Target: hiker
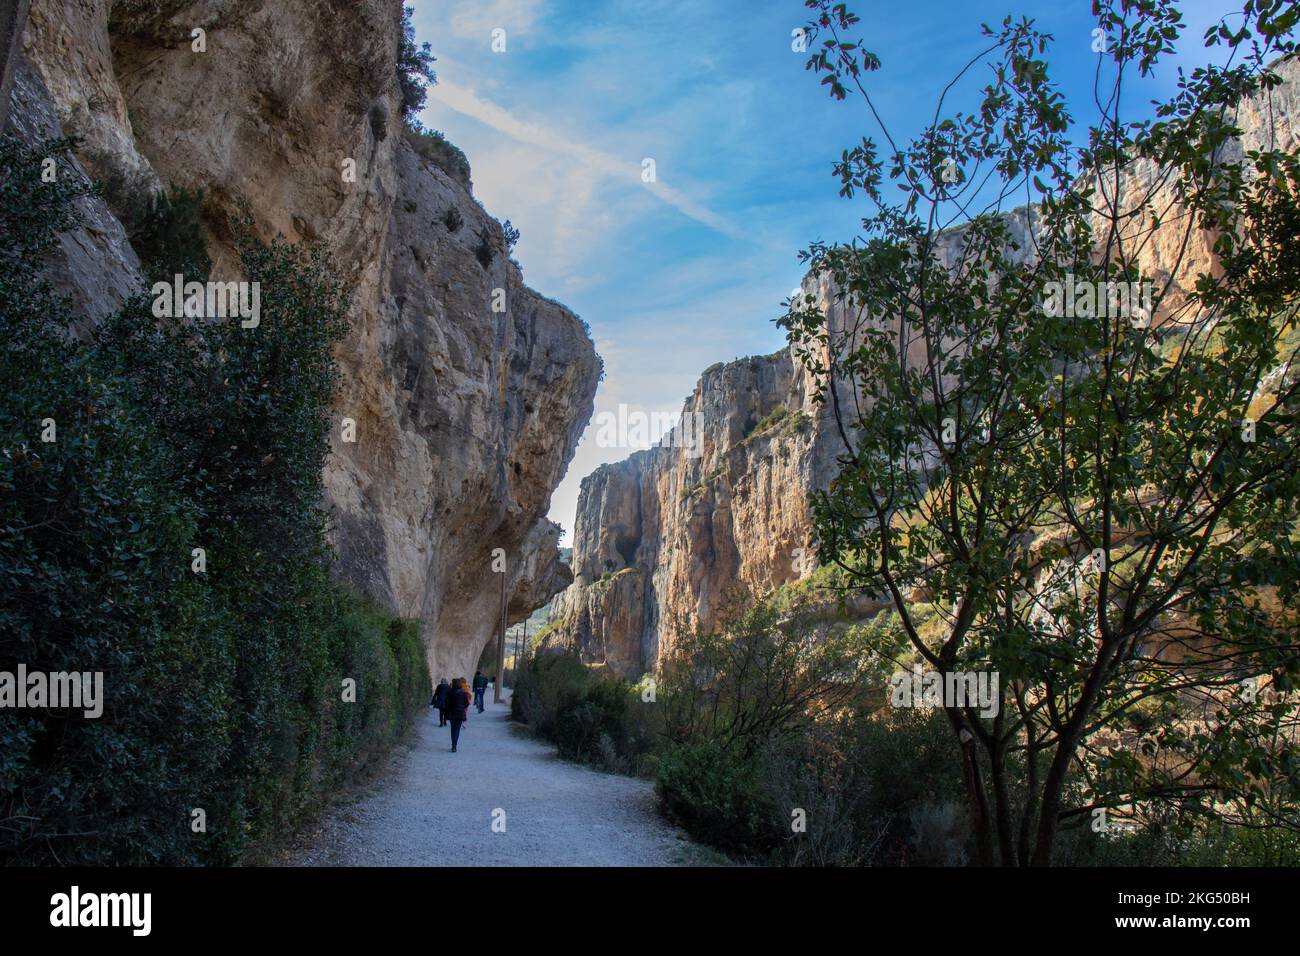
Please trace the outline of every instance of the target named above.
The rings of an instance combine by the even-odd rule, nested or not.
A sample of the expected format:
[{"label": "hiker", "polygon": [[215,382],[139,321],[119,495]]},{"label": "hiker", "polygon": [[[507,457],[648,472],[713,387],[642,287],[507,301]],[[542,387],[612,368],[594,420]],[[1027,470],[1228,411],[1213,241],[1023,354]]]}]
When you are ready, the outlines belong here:
[{"label": "hiker", "polygon": [[473,680],[474,703],[479,713],[483,713],[484,709],[484,697],[488,682],[487,678],[483,675],[481,671],[477,671]]},{"label": "hiker", "polygon": [[452,753],[457,752],[458,742],[463,724],[467,721],[470,702],[470,695],[467,682],[463,676],[454,679],[444,698],[444,707],[447,719],[451,726]]},{"label": "hiker", "polygon": [[451,687],[444,676],[434,691],[431,705],[438,710],[440,723],[439,727],[445,726],[446,722],[446,699]]}]

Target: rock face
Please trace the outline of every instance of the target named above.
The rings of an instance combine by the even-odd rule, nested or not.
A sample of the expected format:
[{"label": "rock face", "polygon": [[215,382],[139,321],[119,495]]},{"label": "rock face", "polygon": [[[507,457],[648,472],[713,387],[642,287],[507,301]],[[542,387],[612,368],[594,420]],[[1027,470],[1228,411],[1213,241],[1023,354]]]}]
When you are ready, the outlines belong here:
[{"label": "rock face", "polygon": [[835,473],[835,442],[829,409],[814,405],[812,383],[789,349],[773,354],[708,368],[684,408],[683,418],[699,441],[641,451],[622,462],[603,466],[582,482],[575,525],[573,559],[574,584],[560,597],[549,646],[575,646],[587,662],[631,677],[656,668],[677,626],[714,625],[731,609],[811,571],[809,496]]},{"label": "rock face", "polygon": [[[356,422],[355,443],[336,428],[325,483],[340,573],[398,614],[422,619],[434,676],[470,674],[481,650],[499,626],[502,563],[510,620],[519,620],[569,582],[556,550],[558,531],[544,516],[591,410],[600,365],[584,326],[570,311],[528,289],[508,255],[502,230],[460,182],[423,157],[401,122],[395,63],[401,34],[401,0],[299,0],[293,3],[223,0],[34,0],[23,43],[34,72],[15,88],[14,111],[33,115],[38,100],[66,132],[83,138],[77,157],[93,176],[124,178],[142,188],[164,184],[202,190],[216,275],[229,278],[235,270],[227,221],[243,201],[263,236],[323,242],[352,293],[349,334],[336,353],[343,379],[336,403],[337,418]],[[106,274],[96,296],[73,294],[87,321],[100,319],[138,285],[138,265],[118,222],[105,212],[106,222],[89,227],[72,278]]]},{"label": "rock face", "polygon": [[[140,263],[121,224],[101,199],[91,194],[77,200],[82,224],[60,236],[49,266],[49,276],[55,289],[64,295],[75,310],[73,326],[79,332],[116,310],[127,297],[141,286]],[[19,56],[11,78],[11,109],[4,131],[27,145],[47,141],[62,136],[59,119],[41,77],[25,59]],[[77,174],[85,176],[85,169],[76,169]]]},{"label": "rock face", "polygon": [[[398,196],[382,251],[378,307],[366,312],[339,357],[349,384],[340,392],[339,413],[358,422],[357,443],[336,442],[325,485],[336,510],[340,564],[345,574],[407,616],[419,616],[430,627],[432,669],[450,676],[472,674],[481,648],[498,626],[501,591],[492,556],[503,549],[511,620],[521,620],[567,583],[558,566],[558,528],[543,517],[590,413],[600,368],[578,318],[525,286],[506,253],[501,231],[459,183],[403,144],[396,156]],[[485,268],[477,250],[485,234],[494,253]],[[453,231],[444,221],[453,208],[463,222]],[[498,289],[502,312],[491,311]]]},{"label": "rock face", "polygon": [[[825,488],[837,471],[836,457],[845,450],[830,405],[814,403],[816,386],[788,348],[770,355],[708,368],[684,408],[684,418],[698,415],[704,437],[702,456],[695,458],[682,449],[656,447],[595,471],[581,483],[573,545],[574,582],[557,601],[555,624],[545,639],[546,646],[575,648],[587,663],[631,677],[657,669],[679,627],[715,627],[733,605],[740,605],[812,571],[810,491]],[[1153,319],[1157,325],[1183,303],[1188,277],[1213,268],[1213,237],[1187,227],[1186,220],[1171,215],[1160,229],[1125,224],[1125,242],[1138,246],[1142,271],[1160,282],[1173,278],[1165,306]],[[1300,61],[1293,59],[1272,66],[1285,82],[1280,87],[1242,103],[1236,121],[1244,135],[1224,145],[1222,159],[1238,160],[1244,148],[1293,148],[1300,129]],[[1120,190],[1122,213],[1155,187],[1155,205],[1162,208],[1173,201],[1158,169],[1147,162],[1126,169]],[[842,335],[855,321],[826,278],[808,277],[802,288],[818,300],[834,336]],[[1036,224],[1032,208],[1009,213],[1013,232],[1027,250]],[[948,234],[939,253],[942,262],[955,260],[962,233]],[[860,596],[861,611],[882,606],[867,596]],[[919,350],[908,357],[914,365],[924,359]],[[1169,275],[1181,255],[1182,273]]]}]

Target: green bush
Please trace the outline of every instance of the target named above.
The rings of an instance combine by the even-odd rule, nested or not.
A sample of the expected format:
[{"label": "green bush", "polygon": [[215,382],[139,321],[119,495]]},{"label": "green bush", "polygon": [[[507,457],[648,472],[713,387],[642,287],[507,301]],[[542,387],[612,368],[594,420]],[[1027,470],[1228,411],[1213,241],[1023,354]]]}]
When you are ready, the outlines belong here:
[{"label": "green bush", "polygon": [[557,719],[556,743],[562,755],[598,765],[607,770],[622,772],[637,772],[645,755],[652,745],[651,730],[647,718],[654,711],[642,702],[633,685],[620,678],[601,677],[591,682],[582,697],[560,708]]},{"label": "green bush", "polygon": [[909,710],[878,714],[849,712],[802,722],[795,732],[768,738],[767,746],[749,755],[720,736],[698,735],[681,743],[665,746],[659,760],[657,789],[664,812],[700,840],[737,857],[783,866],[954,865],[969,860],[969,838],[959,793],[950,786],[958,757],[942,712]]},{"label": "green bush", "polygon": [[534,733],[556,744],[561,754],[567,758],[592,764],[609,771],[636,774],[644,773],[657,735],[655,706],[643,702],[636,687],[624,679],[594,673],[585,667],[576,653],[543,653],[530,658],[519,672],[511,696],[512,718],[528,725]]},{"label": "green bush", "polygon": [[409,121],[423,109],[427,96],[427,87],[437,84],[436,75],[431,66],[436,59],[431,52],[430,44],[426,42],[417,44],[412,19],[414,11],[411,6],[403,6],[402,27],[402,37],[397,60],[397,76],[402,99],[401,108],[403,117]]},{"label": "green bush", "polygon": [[851,629],[829,627],[820,620],[815,607],[794,602],[781,608],[772,602],[761,602],[735,615],[715,631],[679,628],[661,674],[660,687],[666,735],[675,744],[706,738],[720,740],[727,748],[738,747],[747,760],[767,748],[773,740],[799,735],[811,720],[862,704],[872,670],[860,650],[861,634]]},{"label": "green bush", "polygon": [[[166,857],[168,826],[178,835],[186,825],[185,776],[206,759],[187,744],[211,745],[205,716],[219,702],[221,688],[181,668],[198,655],[203,634],[183,624],[202,618],[206,599],[186,567],[198,511],[170,483],[166,443],[114,377],[103,373],[93,352],[63,334],[73,314],[44,280],[43,259],[59,231],[75,223],[73,200],[87,189],[66,161],[67,140],[30,150],[9,139],[0,141],[0,374],[6,385],[0,424],[5,444],[0,456],[0,659],[8,671],[23,663],[32,671],[102,671],[107,699],[99,720],[55,711],[0,710],[0,856],[31,860],[104,862],[113,859],[113,850],[131,845],[133,859],[148,862]],[[39,170],[47,155],[62,164],[55,182],[43,183]]]},{"label": "green bush", "polygon": [[1300,866],[1300,834],[1280,828],[1253,829],[1195,816],[1172,813],[1156,819],[1148,819],[1135,829],[1115,829],[1105,834],[1092,831],[1090,816],[1084,823],[1062,831],[1055,862],[1059,865],[1168,867],[1176,866],[1223,867],[1237,866],[1254,867]]},{"label": "green bush", "polygon": [[571,708],[582,699],[593,677],[575,653],[535,654],[520,671],[511,699],[512,718],[528,725],[538,736],[554,741],[558,738],[558,718],[562,709]]},{"label": "green bush", "polygon": [[656,788],[665,813],[699,840],[734,853],[756,855],[769,853],[783,836],[778,821],[780,815],[763,784],[762,760],[744,756],[735,748],[728,748],[718,739],[702,738],[670,749],[660,757]]},{"label": "green bush", "polygon": [[128,225],[128,237],[141,261],[146,275],[153,280],[169,280],[176,274],[184,275],[187,281],[206,281],[211,269],[211,261],[207,253],[207,233],[200,216],[203,199],[202,191],[189,191],[181,188],[146,196]]},{"label": "green bush", "polygon": [[[157,192],[141,177],[133,177],[115,172],[106,172],[97,187],[99,193],[123,226],[131,244],[141,261],[142,271],[150,283],[161,280],[170,282],[175,274],[182,274],[187,281],[207,281],[212,264],[207,252],[208,232],[202,221],[203,191],[177,188]],[[115,167],[112,158],[100,154],[96,164],[108,171]]]},{"label": "green bush", "polygon": [[[772,767],[768,779],[794,781],[792,799],[803,799],[802,807],[820,805],[820,812],[809,811],[807,835],[789,838],[783,849],[795,860],[813,850],[811,863],[831,862],[817,859],[818,853],[857,857],[851,862],[881,865],[957,865],[970,859],[968,831],[960,785],[960,757],[945,715],[941,711],[902,708],[847,715],[839,720],[812,729],[803,739],[798,761],[788,770]],[[841,846],[817,846],[823,830],[832,833],[841,830]]]},{"label": "green bush", "polygon": [[[513,716],[558,745],[561,755],[621,772],[651,772],[662,811],[695,838],[739,860],[781,866],[962,866],[975,859],[970,820],[962,797],[960,752],[942,710],[884,707],[886,667],[857,653],[863,633],[898,629],[897,618],[882,614],[863,628],[827,621],[806,593],[793,592],[743,613],[715,634],[680,629],[651,705],[643,703],[638,687],[585,668],[575,653],[536,654],[521,670],[512,699]],[[1085,826],[1064,834],[1057,862],[1072,865],[1297,865],[1300,847],[1293,835],[1225,826],[1190,818],[1149,821],[1142,830],[1102,837]],[[1013,754],[1007,770],[1017,777],[1024,769]]]},{"label": "green bush", "polygon": [[909,710],[878,713],[882,669],[861,651],[862,628],[845,626],[804,593],[787,593],[743,611],[714,633],[679,628],[659,683],[665,732],[658,756],[658,790],[663,810],[697,838],[733,855],[781,865],[859,865],[871,863],[957,863],[965,857],[964,819],[949,812],[956,794],[945,782],[955,780],[956,752],[942,713]]},{"label": "green bush", "polygon": [[[385,749],[427,702],[428,674],[415,623],[398,621],[332,582],[319,502],[335,374],[330,348],[342,332],[345,303],[323,258],[280,243],[263,247],[239,227],[243,273],[262,284],[262,322],[254,331],[234,321],[159,324],[142,294],[85,343],[65,335],[73,313],[43,279],[44,256],[59,231],[76,221],[72,201],[85,187],[65,161],[66,141],[34,151],[0,139],[0,373],[6,385],[0,424],[0,661],[38,671],[103,672],[105,702],[99,720],[53,710],[0,709],[0,860],[27,863],[231,863],[254,858],[318,809],[324,798]],[[55,183],[43,183],[38,172],[46,154],[65,163]],[[206,571],[192,571],[193,548],[206,551]],[[342,699],[345,679],[356,681],[355,704]],[[194,810],[203,810],[207,830],[194,832]]]}]

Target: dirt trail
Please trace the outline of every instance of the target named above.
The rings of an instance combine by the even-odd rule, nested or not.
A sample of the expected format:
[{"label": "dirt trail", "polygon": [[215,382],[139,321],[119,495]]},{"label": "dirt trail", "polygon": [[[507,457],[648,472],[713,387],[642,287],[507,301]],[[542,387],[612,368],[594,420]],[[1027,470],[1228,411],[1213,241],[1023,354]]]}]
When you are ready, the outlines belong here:
[{"label": "dirt trail", "polygon": [[[308,845],[285,861],[294,865],[421,866],[474,863],[480,865],[593,866],[690,865],[697,851],[654,811],[652,786],[644,781],[597,772],[560,759],[551,747],[534,739],[508,720],[509,705],[488,703],[484,714],[473,713],[462,732],[458,753],[450,753],[449,727],[439,728],[436,711],[426,713],[408,750],[394,756],[386,777],[350,803],[334,810]],[[493,820],[504,820],[504,832],[494,831]]]}]

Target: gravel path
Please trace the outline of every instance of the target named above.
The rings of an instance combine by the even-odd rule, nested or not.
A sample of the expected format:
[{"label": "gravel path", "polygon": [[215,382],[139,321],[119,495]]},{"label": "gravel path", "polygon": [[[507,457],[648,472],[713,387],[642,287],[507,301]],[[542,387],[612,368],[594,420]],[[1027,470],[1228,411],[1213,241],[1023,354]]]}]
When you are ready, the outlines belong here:
[{"label": "gravel path", "polygon": [[[294,865],[395,866],[442,865],[449,861],[482,865],[583,866],[691,865],[695,848],[655,812],[652,785],[641,780],[597,772],[560,759],[551,747],[534,739],[508,719],[509,705],[488,703],[484,714],[473,713],[463,730],[457,754],[450,752],[449,728],[439,728],[436,711],[429,710],[420,723],[413,745],[393,757],[387,776],[351,804],[336,808],[307,845],[284,861]],[[504,823],[504,832],[494,832],[494,816]]]}]

